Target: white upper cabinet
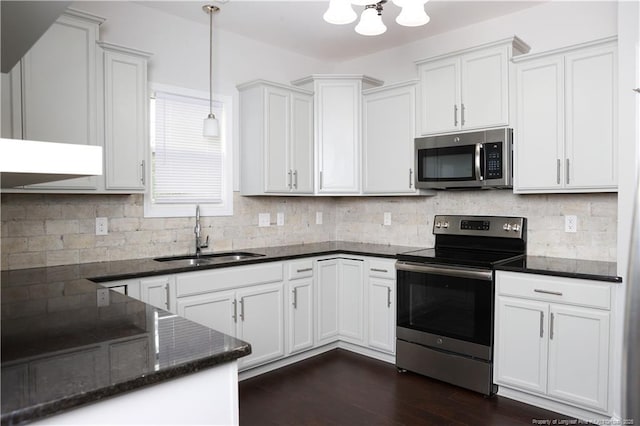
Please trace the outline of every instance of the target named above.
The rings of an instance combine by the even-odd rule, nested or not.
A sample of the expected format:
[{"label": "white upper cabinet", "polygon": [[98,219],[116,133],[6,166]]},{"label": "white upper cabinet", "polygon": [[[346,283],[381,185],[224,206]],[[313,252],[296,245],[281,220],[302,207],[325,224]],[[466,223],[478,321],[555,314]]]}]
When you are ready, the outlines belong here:
[{"label": "white upper cabinet", "polygon": [[510,61],[513,56],[529,51],[529,47],[516,36],[508,39],[423,60],[416,61],[420,82],[419,109],[419,135],[426,135],[510,125],[509,85],[510,79]]},{"label": "white upper cabinet", "polygon": [[261,195],[308,194],[313,193],[313,107],[312,92],[261,80],[257,80],[238,86],[240,101],[241,177],[241,194],[246,195]]},{"label": "white upper cabinet", "polygon": [[313,76],[292,82],[297,86],[303,86],[314,91],[315,162],[316,168],[315,193],[324,195],[361,194],[361,148],[362,90],[371,87],[381,85],[381,81],[360,75],[311,75]]},{"label": "white upper cabinet", "polygon": [[366,90],[363,95],[363,194],[384,194],[415,193],[414,156],[416,80],[404,83],[397,84]]},{"label": "white upper cabinet", "polygon": [[[103,19],[80,11],[66,10],[31,48],[12,71],[13,109],[12,137],[20,139],[88,145],[103,145],[98,136],[96,52],[96,43],[99,27]],[[29,188],[94,189],[98,188],[98,178],[93,176],[66,180],[47,184],[30,185]]]},{"label": "white upper cabinet", "polygon": [[151,54],[106,43],[100,41],[104,89],[104,102],[105,186],[106,190],[116,190],[145,191],[145,149],[148,136],[147,60]]},{"label": "white upper cabinet", "polygon": [[514,149],[515,153],[514,191],[520,193],[571,192],[615,192],[617,188],[617,155],[616,110],[617,74],[616,37],[559,50],[516,58],[517,118]]}]

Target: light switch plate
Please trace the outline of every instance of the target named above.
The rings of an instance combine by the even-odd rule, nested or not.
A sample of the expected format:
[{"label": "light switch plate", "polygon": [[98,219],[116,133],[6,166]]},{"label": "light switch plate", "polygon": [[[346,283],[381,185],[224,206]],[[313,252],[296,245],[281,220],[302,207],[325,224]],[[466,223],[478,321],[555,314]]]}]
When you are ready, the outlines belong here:
[{"label": "light switch plate", "polygon": [[321,212],[316,212],[316,224],[318,225],[322,225],[323,223],[323,213]]},{"label": "light switch plate", "polygon": [[97,306],[100,307],[108,306],[109,304],[109,289],[107,288],[102,288],[97,290]]},{"label": "light switch plate", "polygon": [[278,212],[277,215],[277,226],[283,226],[284,224],[285,217],[283,212]]},{"label": "light switch plate", "polygon": [[258,226],[261,227],[266,227],[270,226],[270,213],[259,213],[258,222]]}]

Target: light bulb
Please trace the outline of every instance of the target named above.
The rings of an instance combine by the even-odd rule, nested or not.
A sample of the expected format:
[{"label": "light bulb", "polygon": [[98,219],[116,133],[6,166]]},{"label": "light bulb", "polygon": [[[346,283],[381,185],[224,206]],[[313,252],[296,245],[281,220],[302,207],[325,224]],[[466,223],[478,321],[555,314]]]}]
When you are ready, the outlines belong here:
[{"label": "light bulb", "polygon": [[387,29],[382,20],[382,17],[378,13],[375,7],[368,7],[362,12],[360,20],[358,24],[355,28],[356,32],[362,35],[368,36],[372,36],[379,35],[385,32]]},{"label": "light bulb", "polygon": [[328,10],[324,13],[323,18],[328,23],[340,25],[352,23],[356,20],[357,16],[348,0],[330,0],[329,6]]}]

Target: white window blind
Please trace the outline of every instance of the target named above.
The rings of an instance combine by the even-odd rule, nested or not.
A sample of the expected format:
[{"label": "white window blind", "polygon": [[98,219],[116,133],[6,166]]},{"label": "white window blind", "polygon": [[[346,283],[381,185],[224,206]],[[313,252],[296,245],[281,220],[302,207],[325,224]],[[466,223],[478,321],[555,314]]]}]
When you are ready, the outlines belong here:
[{"label": "white window blind", "polygon": [[209,101],[206,99],[156,91],[151,110],[152,178],[151,198],[153,203],[162,204],[215,203],[225,203],[225,188],[231,183],[225,181],[226,171],[224,133],[225,113],[223,103],[214,101],[214,113],[220,122],[221,135],[217,137],[206,137],[202,135],[204,118],[209,114]]}]

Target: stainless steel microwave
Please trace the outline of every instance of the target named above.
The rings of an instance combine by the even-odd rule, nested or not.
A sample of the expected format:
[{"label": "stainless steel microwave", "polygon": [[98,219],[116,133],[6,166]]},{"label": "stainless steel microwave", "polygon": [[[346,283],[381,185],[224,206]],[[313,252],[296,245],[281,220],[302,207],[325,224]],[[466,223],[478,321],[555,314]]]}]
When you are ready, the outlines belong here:
[{"label": "stainless steel microwave", "polygon": [[415,138],[415,155],[416,187],[434,189],[463,188],[512,188],[513,132],[511,128],[500,128],[483,131]]}]

